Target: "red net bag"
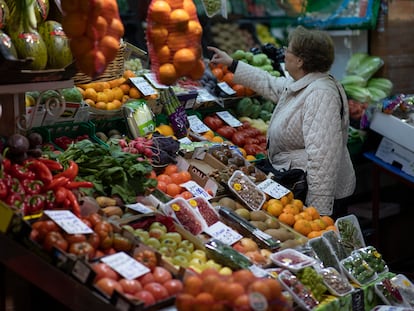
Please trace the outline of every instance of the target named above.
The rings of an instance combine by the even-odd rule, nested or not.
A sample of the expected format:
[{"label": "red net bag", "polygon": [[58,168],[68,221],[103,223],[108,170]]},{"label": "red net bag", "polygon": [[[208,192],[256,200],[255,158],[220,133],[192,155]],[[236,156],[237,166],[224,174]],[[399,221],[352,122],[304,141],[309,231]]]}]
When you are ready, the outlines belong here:
[{"label": "red net bag", "polygon": [[110,62],[114,60],[120,47],[120,40],[124,34],[124,26],[120,18],[117,0],[61,0],[61,6],[63,15],[62,20],[62,26],[65,33],[69,38],[71,50],[76,62],[78,69],[82,72],[93,78],[98,76],[103,73]]},{"label": "red net bag", "polygon": [[205,65],[202,59],[201,42],[202,33],[203,29],[198,19],[196,8],[193,0],[152,0],[148,8],[147,21],[147,42],[148,50],[151,62],[151,69],[155,74],[159,82],[166,85],[172,85],[181,77],[187,77],[194,80],[200,79],[204,72]]}]

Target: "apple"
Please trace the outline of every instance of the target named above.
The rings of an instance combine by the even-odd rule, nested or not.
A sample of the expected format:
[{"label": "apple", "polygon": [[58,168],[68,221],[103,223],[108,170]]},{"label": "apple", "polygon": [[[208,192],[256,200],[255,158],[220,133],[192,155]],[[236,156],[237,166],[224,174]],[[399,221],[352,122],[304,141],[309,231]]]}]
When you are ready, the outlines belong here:
[{"label": "apple", "polygon": [[174,240],[177,244],[178,246],[182,241],[182,237],[180,233],[176,232],[168,232],[161,238],[164,239],[170,239]]},{"label": "apple", "polygon": [[153,237],[149,237],[145,242],[145,244],[154,248],[155,249],[159,249],[161,245],[161,243],[157,238]]},{"label": "apple", "polygon": [[161,246],[164,246],[169,247],[175,250],[177,247],[177,242],[174,240],[169,238],[165,238],[161,240]]},{"label": "apple", "polygon": [[207,261],[207,257],[205,252],[202,250],[197,250],[199,249],[192,251],[192,258],[194,259],[198,259],[202,261],[203,263]]},{"label": "apple", "polygon": [[135,229],[134,234],[134,236],[138,237],[141,241],[145,243],[145,241],[149,238],[149,234],[148,231],[145,230],[141,228],[137,228],[139,229]]},{"label": "apple", "polygon": [[167,233],[168,229],[167,228],[163,223],[156,221],[152,223],[149,228],[149,231],[151,231],[151,229],[155,229],[156,228],[161,230],[165,233]]},{"label": "apple", "polygon": [[123,228],[123,229],[131,233],[134,233],[135,229],[130,225],[125,225],[121,227]]},{"label": "apple", "polygon": [[218,271],[222,268],[222,266],[213,260],[211,259],[209,260],[207,260],[207,261],[203,266],[204,269],[211,268],[212,268]]},{"label": "apple", "polygon": [[202,269],[206,261],[204,261],[198,258],[192,258],[189,262],[189,266],[192,267],[197,267],[201,269]]},{"label": "apple", "polygon": [[192,256],[191,252],[188,249],[180,247],[176,249],[175,252],[176,255],[180,255],[184,256],[184,257],[188,259],[186,260],[191,260]]},{"label": "apple", "polygon": [[175,254],[175,249],[171,247],[167,246],[161,246],[158,250],[158,252],[162,254],[164,256],[169,257],[173,257]]},{"label": "apple", "polygon": [[172,263],[177,266],[181,267],[186,268],[189,266],[189,262],[186,257],[185,257],[182,255],[175,255],[172,259]]},{"label": "apple", "polygon": [[178,248],[183,248],[187,249],[191,252],[195,251],[194,250],[194,245],[191,241],[184,239],[186,240],[183,240],[179,243]]},{"label": "apple", "polygon": [[244,253],[254,251],[258,251],[259,249],[258,245],[257,244],[253,239],[245,237],[238,241],[239,242],[234,243],[232,247],[239,252]]},{"label": "apple", "polygon": [[148,231],[149,232],[149,236],[152,237],[159,239],[157,240],[161,240],[161,239],[165,234],[165,232],[160,228],[156,228],[158,227],[154,228],[153,228]]},{"label": "apple", "polygon": [[232,269],[226,266],[224,267],[223,267],[219,270],[219,274],[222,275],[232,275],[233,272]]}]

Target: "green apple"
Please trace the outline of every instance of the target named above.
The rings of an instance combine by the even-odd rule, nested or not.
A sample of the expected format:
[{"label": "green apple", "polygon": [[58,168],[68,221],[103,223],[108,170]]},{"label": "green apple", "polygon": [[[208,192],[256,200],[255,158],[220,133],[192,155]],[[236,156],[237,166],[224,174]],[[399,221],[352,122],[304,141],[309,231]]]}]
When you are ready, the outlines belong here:
[{"label": "green apple", "polygon": [[121,227],[123,228],[123,229],[129,232],[134,233],[135,229],[130,225],[125,225]]},{"label": "green apple", "polygon": [[203,263],[207,261],[207,257],[205,252],[202,250],[197,250],[199,249],[192,251],[192,258],[194,259],[198,259],[202,261]]},{"label": "green apple", "polygon": [[145,230],[141,228],[138,228],[137,230],[136,228],[133,234],[137,237],[139,237],[140,240],[145,243],[146,240],[150,237],[148,231]]},{"label": "green apple", "polygon": [[188,259],[181,255],[175,255],[172,259],[172,263],[175,265],[185,268],[187,268],[189,265]]},{"label": "green apple", "polygon": [[180,247],[176,249],[175,252],[176,255],[180,255],[184,256],[184,257],[188,259],[186,260],[190,260],[192,259],[191,252],[189,250],[185,248]]},{"label": "green apple", "polygon": [[152,229],[156,228],[161,229],[165,234],[168,231],[166,226],[163,223],[156,221],[152,223],[149,228],[149,232]]},{"label": "green apple", "polygon": [[191,252],[195,251],[194,250],[194,245],[191,241],[184,239],[186,240],[183,240],[179,243],[178,248],[185,248],[189,250]]},{"label": "green apple", "polygon": [[177,247],[177,242],[174,240],[170,238],[163,238],[161,241],[161,246],[166,246],[171,248],[175,250]]},{"label": "green apple", "polygon": [[198,258],[192,258],[189,262],[189,266],[192,266],[197,267],[201,269],[205,263],[206,262]]},{"label": "green apple", "polygon": [[222,275],[231,275],[233,271],[232,270],[232,269],[226,266],[224,267],[223,267],[219,270],[219,274]]},{"label": "green apple", "polygon": [[180,233],[176,232],[168,232],[161,238],[164,239],[170,239],[174,240],[177,244],[177,245],[181,243],[182,241],[182,237]]},{"label": "green apple", "polygon": [[153,237],[149,237],[145,242],[145,244],[152,247],[156,249],[159,249],[161,247],[161,243],[157,238]]},{"label": "green apple", "polygon": [[163,256],[170,257],[174,257],[175,253],[175,249],[171,247],[167,246],[164,246],[162,244],[158,250]]},{"label": "green apple", "polygon": [[222,266],[213,260],[211,258],[210,260],[206,260],[208,261],[203,265],[204,269],[211,268],[213,268],[218,271],[222,268]]},{"label": "green apple", "polygon": [[149,229],[149,236],[151,237],[158,238],[156,239],[161,240],[166,233],[160,228],[156,227],[154,228]]}]

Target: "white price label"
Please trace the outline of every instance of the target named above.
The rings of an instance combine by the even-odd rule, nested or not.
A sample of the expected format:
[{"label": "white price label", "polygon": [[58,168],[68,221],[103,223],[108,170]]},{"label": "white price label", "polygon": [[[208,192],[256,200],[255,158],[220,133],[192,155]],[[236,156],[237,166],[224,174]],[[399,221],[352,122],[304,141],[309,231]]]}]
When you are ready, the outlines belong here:
[{"label": "white price label", "polygon": [[182,144],[190,144],[193,142],[186,136],[177,140]]},{"label": "white price label", "polygon": [[86,234],[93,233],[93,230],[87,226],[84,222],[74,215],[71,211],[67,210],[47,210],[43,212],[60,226],[66,233],[71,234]]},{"label": "white price label", "polygon": [[202,187],[195,182],[193,181],[189,181],[187,182],[179,185],[185,188],[195,197],[197,196],[202,197],[208,200],[209,200],[212,198],[210,194]]},{"label": "white price label", "polygon": [[231,245],[235,243],[243,238],[243,236],[239,234],[239,233],[220,221],[219,221],[205,229],[206,233],[227,245]]},{"label": "white price label", "polygon": [[139,203],[131,204],[126,205],[126,207],[130,209],[138,212],[144,214],[155,212],[152,209],[146,206],[141,203],[137,202]]},{"label": "white price label", "polygon": [[200,103],[214,101],[218,99],[207,91],[208,90],[203,89],[199,89],[198,92],[197,99],[196,97],[196,102]]},{"label": "white price label", "polygon": [[275,181],[269,178],[264,181],[258,185],[258,188],[267,194],[274,198],[279,199],[284,196],[290,192],[290,190],[281,185]]},{"label": "white price label", "polygon": [[251,265],[249,268],[250,271],[257,277],[261,278],[269,276],[268,272],[262,268],[256,265]]},{"label": "white price label", "polygon": [[169,87],[165,85],[158,82],[158,81],[155,74],[152,72],[150,73],[148,73],[144,74],[144,76],[151,84],[152,85],[157,89],[164,89]]},{"label": "white price label", "polygon": [[221,82],[216,85],[224,92],[228,95],[233,95],[237,93],[225,82]]},{"label": "white price label", "polygon": [[242,125],[242,124],[240,121],[227,111],[219,111],[215,113],[224,121],[229,125],[233,127],[238,127]]},{"label": "white price label", "polygon": [[107,264],[125,278],[130,280],[141,276],[151,271],[150,269],[133,258],[124,252],[119,252],[105,257],[100,260]]},{"label": "white price label", "polygon": [[211,129],[203,123],[196,115],[190,115],[187,117],[190,125],[190,128],[193,132],[198,133],[202,133],[206,132]]},{"label": "white price label", "polygon": [[144,96],[151,96],[149,95],[157,94],[157,91],[149,84],[147,80],[142,77],[134,77],[130,78],[130,80],[138,89]]}]

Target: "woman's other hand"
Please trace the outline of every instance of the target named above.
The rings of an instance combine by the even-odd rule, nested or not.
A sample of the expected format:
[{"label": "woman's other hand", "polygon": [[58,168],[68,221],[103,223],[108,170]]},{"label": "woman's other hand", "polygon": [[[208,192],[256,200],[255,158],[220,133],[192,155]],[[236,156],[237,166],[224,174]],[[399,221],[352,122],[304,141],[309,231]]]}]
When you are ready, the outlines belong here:
[{"label": "woman's other hand", "polygon": [[233,60],[231,56],[230,56],[225,52],[217,48],[210,46],[209,46],[206,48],[214,53],[211,59],[211,62],[215,64],[222,64],[228,66],[229,66],[232,64]]}]

